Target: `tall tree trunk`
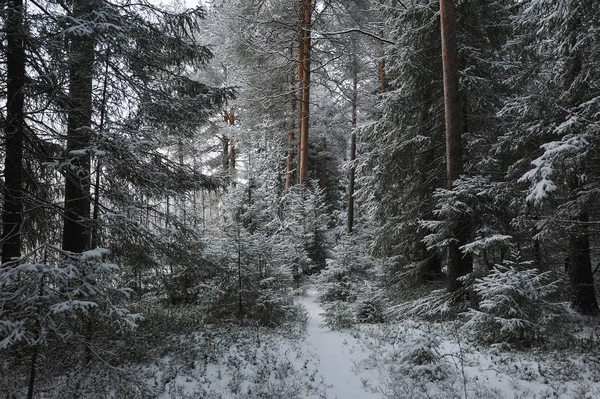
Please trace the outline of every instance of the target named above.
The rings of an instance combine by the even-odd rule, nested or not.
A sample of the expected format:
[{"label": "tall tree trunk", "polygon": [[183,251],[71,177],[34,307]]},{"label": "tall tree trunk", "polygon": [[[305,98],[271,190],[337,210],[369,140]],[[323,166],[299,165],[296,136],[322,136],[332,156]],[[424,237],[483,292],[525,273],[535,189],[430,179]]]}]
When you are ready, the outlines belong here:
[{"label": "tall tree trunk", "polygon": [[294,168],[295,151],[297,143],[295,138],[296,124],[295,122],[296,118],[296,113],[297,103],[295,81],[293,73],[290,79],[290,104],[291,114],[289,130],[288,143],[287,168],[286,177],[286,181],[285,185],[287,189],[294,185],[295,166]]},{"label": "tall tree trunk", "polygon": [[[463,172],[461,136],[462,130],[461,111],[459,89],[458,64],[458,56],[456,36],[456,21],[454,0],[440,0],[441,35],[442,47],[444,96],[445,111],[446,139],[447,185],[451,189],[454,182]],[[460,251],[460,246],[465,243],[469,232],[469,221],[462,218],[455,223],[454,240],[449,245],[448,284],[448,290],[452,293],[461,287],[459,278],[472,270],[472,260],[471,256]]]},{"label": "tall tree trunk", "polygon": [[301,27],[301,62],[302,69],[301,86],[302,93],[301,100],[301,126],[300,149],[300,183],[305,186],[308,180],[308,160],[309,138],[310,92],[311,72],[311,56],[312,0],[300,0],[301,4],[300,11],[303,17]]},{"label": "tall tree trunk", "polygon": [[[221,141],[223,150],[222,155],[222,163],[224,171],[231,175],[235,172],[236,152],[234,138],[226,135],[221,135]],[[233,110],[228,111],[224,109],[223,114],[223,121],[230,126],[235,126],[235,115]]]},{"label": "tall tree trunk", "polygon": [[304,56],[303,23],[304,17],[302,4],[303,0],[298,0],[300,4],[298,14],[298,45],[297,70],[298,80],[296,96],[297,120],[297,130],[298,138],[296,141],[296,152],[297,156],[296,167],[296,182],[299,183],[300,175],[301,144],[303,108],[302,107],[303,88],[304,80]]},{"label": "tall tree trunk", "polygon": [[9,0],[6,16],[5,30],[7,42],[6,53],[7,83],[7,112],[5,132],[6,138],[5,149],[6,153],[4,169],[5,182],[3,191],[4,199],[2,218],[2,263],[21,257],[21,230],[23,218],[22,185],[23,141],[25,120],[24,115],[25,58],[25,30],[23,22],[24,16],[23,0]]},{"label": "tall tree trunk", "polygon": [[348,235],[353,232],[354,222],[354,201],[355,179],[356,142],[356,134],[355,130],[357,125],[358,89],[358,63],[356,51],[356,42],[353,40],[353,66],[352,70],[353,78],[353,83],[351,105],[351,128],[352,130],[350,138],[350,160],[351,164],[349,173],[348,188],[347,228]]},{"label": "tall tree trunk", "polygon": [[[65,196],[65,206],[63,236],[63,250],[79,253],[89,249],[90,243],[90,154],[84,151],[89,147],[91,138],[92,92],[94,57],[94,38],[89,35],[73,35],[70,42],[69,57],[70,78],[69,85],[69,102],[67,140],[67,156],[72,159],[70,167],[66,169]],[[76,20],[88,20],[97,6],[97,2],[86,0],[74,0],[72,16]]]}]

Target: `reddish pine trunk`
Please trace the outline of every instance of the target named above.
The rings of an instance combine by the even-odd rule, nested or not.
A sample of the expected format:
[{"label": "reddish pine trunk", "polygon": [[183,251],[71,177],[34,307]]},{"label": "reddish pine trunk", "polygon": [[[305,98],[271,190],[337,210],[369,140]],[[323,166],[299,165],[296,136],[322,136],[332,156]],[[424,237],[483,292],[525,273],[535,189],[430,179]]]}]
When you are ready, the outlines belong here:
[{"label": "reddish pine trunk", "polygon": [[306,186],[308,179],[308,160],[309,138],[310,94],[311,65],[310,61],[311,53],[311,36],[312,0],[301,0],[301,13],[302,17],[301,30],[301,46],[300,53],[302,71],[301,78],[301,117],[300,140],[300,183]]},{"label": "reddish pine trunk", "polygon": [[295,138],[295,133],[296,125],[295,121],[296,107],[296,93],[294,77],[292,76],[290,80],[290,102],[291,114],[289,130],[288,145],[287,165],[286,182],[285,184],[286,188],[290,188],[294,183],[294,171],[295,145],[296,147]]},{"label": "reddish pine trunk", "polygon": [[[379,63],[379,71],[380,89],[381,93],[385,93],[386,92],[387,84],[387,80],[385,68],[385,58],[384,60],[383,55],[382,53],[382,57]],[[385,33],[381,29],[380,33],[380,37],[383,38]]]},{"label": "reddish pine trunk", "polygon": [[[443,73],[446,137],[447,185],[452,188],[453,183],[463,172],[461,139],[462,131],[461,111],[459,89],[457,40],[456,39],[456,21],[454,0],[440,0],[441,33],[442,41]],[[448,290],[452,293],[461,287],[459,277],[463,276],[472,270],[472,256],[462,253],[459,247],[466,242],[469,231],[469,221],[461,219],[455,222],[454,240],[449,245],[448,284]]]}]

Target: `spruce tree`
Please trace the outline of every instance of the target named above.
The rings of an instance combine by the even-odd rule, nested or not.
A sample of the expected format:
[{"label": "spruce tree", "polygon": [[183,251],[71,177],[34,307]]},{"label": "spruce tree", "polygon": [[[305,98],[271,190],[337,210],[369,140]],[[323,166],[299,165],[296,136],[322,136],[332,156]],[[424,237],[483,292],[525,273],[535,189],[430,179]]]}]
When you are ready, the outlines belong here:
[{"label": "spruce tree", "polygon": [[[537,235],[554,236],[562,230],[566,231],[566,235],[560,238],[564,241],[565,268],[570,274],[573,307],[583,313],[598,313],[598,307],[594,290],[591,257],[591,237],[590,224],[596,217],[592,194],[596,188],[595,177],[598,173],[596,144],[597,136],[594,132],[598,125],[598,79],[600,68],[597,57],[600,45],[597,36],[592,33],[599,26],[595,17],[599,10],[596,2],[585,1],[575,4],[560,2],[543,3],[538,1],[530,1],[524,4],[518,19],[521,34],[519,42],[523,52],[536,62],[535,69],[523,64],[519,73],[526,73],[535,79],[536,85],[531,87],[533,94],[518,93],[506,109],[522,123],[519,127],[523,137],[518,143],[522,149],[528,143],[530,149],[539,146],[539,150],[531,152],[532,168],[523,175],[521,181],[532,183],[527,199],[533,204],[542,204],[546,198],[553,197],[555,204],[548,203],[541,211],[547,222]],[[550,46],[538,37],[550,39],[557,44]]]}]

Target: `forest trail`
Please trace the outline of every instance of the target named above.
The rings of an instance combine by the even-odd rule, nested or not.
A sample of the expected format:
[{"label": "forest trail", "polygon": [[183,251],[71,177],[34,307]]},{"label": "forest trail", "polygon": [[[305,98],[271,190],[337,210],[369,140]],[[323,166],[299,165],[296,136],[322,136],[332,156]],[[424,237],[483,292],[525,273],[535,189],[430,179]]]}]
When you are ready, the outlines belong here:
[{"label": "forest trail", "polygon": [[327,399],[383,399],[382,393],[367,392],[366,387],[376,387],[379,383],[377,374],[369,370],[361,371],[357,374],[356,365],[364,356],[360,342],[348,333],[332,330],[323,325],[323,317],[319,314],[324,311],[316,301],[317,291],[313,288],[309,288],[305,296],[300,297],[299,302],[306,308],[309,317],[307,329],[306,345],[309,350],[313,351],[319,362],[319,376],[322,377],[327,387]]}]

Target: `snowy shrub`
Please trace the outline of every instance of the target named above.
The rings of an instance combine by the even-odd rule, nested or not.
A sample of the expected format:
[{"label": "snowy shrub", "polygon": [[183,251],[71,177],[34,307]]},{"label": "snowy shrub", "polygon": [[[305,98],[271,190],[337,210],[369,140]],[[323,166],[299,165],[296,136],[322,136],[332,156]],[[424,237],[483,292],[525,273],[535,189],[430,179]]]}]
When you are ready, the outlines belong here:
[{"label": "snowy shrub", "polygon": [[355,308],[356,321],[362,324],[383,323],[385,320],[386,304],[381,292],[378,291],[371,288],[371,289],[362,290],[359,294],[356,301]]},{"label": "snowy shrub", "polygon": [[540,344],[561,332],[565,326],[568,316],[566,303],[554,301],[558,296],[558,283],[551,272],[539,273],[537,269],[522,268],[526,263],[517,263],[508,261],[503,265],[499,265],[490,272],[488,276],[475,280],[473,289],[480,299],[479,309],[471,309],[466,313],[467,319],[465,327],[472,332],[474,338],[480,342],[491,343],[507,343],[527,346]]},{"label": "snowy shrub", "polygon": [[[25,387],[24,379],[30,378],[32,384],[34,378],[48,381],[52,374],[90,366],[95,361],[107,362],[113,355],[104,350],[136,326],[140,315],[130,313],[124,303],[132,291],[122,286],[116,265],[103,262],[103,258],[109,251],[98,249],[78,254],[69,253],[50,246],[44,246],[40,250],[24,257],[23,263],[8,267],[0,268],[0,351],[4,360],[3,367],[10,367],[13,382],[22,381]],[[31,262],[38,255],[41,262]],[[36,377],[30,370],[39,370]],[[68,349],[70,356],[63,356]]]},{"label": "snowy shrub", "polygon": [[[302,309],[294,304],[291,289],[293,281],[290,273],[286,273],[287,268],[274,266],[275,259],[268,257],[268,251],[259,251],[259,243],[253,243],[254,247],[244,246],[240,262],[227,258],[223,260],[223,272],[204,284],[201,290],[206,295],[200,295],[200,305],[206,309],[206,319],[213,322],[234,322],[244,325],[278,326],[289,322],[301,320],[303,315]],[[257,259],[262,256],[261,260]]]},{"label": "snowy shrub", "polygon": [[116,265],[103,262],[102,257],[107,254],[107,250],[91,250],[78,255],[63,252],[47,245],[42,251],[43,262],[37,263],[24,263],[0,269],[0,349],[6,349],[18,344],[34,345],[45,344],[52,339],[67,340],[80,334],[85,335],[88,322],[109,324],[114,329],[121,332],[134,327],[139,316],[129,312],[124,303],[132,291],[121,286]]},{"label": "snowy shrub", "polygon": [[47,398],[68,399],[91,398],[113,398],[146,399],[156,398],[156,392],[150,387],[146,383],[138,371],[133,369],[118,367],[107,367],[103,362],[94,362],[62,376],[58,379],[62,382],[48,388],[43,396]]},{"label": "snowy shrub", "polygon": [[421,331],[415,331],[407,340],[399,345],[397,355],[399,371],[414,377],[421,377],[425,376],[429,380],[440,380],[446,378],[450,371],[450,366],[441,355],[439,350],[440,340],[435,334]]},{"label": "snowy shrub", "polygon": [[437,398],[454,398],[465,397],[455,393],[460,392],[456,385],[458,375],[455,365],[450,361],[451,357],[441,351],[442,338],[434,331],[425,331],[411,323],[387,324],[373,327],[365,337],[365,344],[370,348],[370,354],[361,364],[361,368],[378,370],[379,380],[371,387],[385,398],[392,399],[410,398],[414,399]]},{"label": "snowy shrub", "polygon": [[[149,368],[151,375],[148,381],[158,393],[155,397],[165,398],[248,399],[263,399],[267,398],[296,399],[318,397],[324,388],[317,377],[317,365],[315,359],[302,352],[301,344],[303,335],[301,325],[287,331],[276,328],[267,328],[257,329],[231,325],[227,326],[207,326],[204,331],[191,335],[181,343],[181,348],[163,357]],[[185,355],[190,350],[194,352],[192,356]]]},{"label": "snowy shrub", "polygon": [[378,323],[384,321],[385,306],[384,295],[376,285],[378,278],[379,263],[369,254],[367,246],[368,241],[364,234],[358,232],[354,234],[345,236],[341,242],[334,250],[335,257],[328,260],[327,267],[318,277],[319,295],[318,300],[325,310],[324,315],[325,324],[332,329],[348,328],[357,323]]},{"label": "snowy shrub", "polygon": [[214,231],[214,237],[207,241],[205,254],[208,264],[216,266],[210,277],[196,283],[199,291],[197,303],[206,308],[207,320],[214,322],[234,322],[241,325],[279,326],[294,321],[302,321],[304,314],[301,308],[293,304],[292,286],[298,287],[302,275],[316,270],[319,263],[310,250],[322,246],[328,221],[320,190],[294,188],[279,194],[266,185],[258,184],[259,180],[252,178],[247,185],[235,186],[224,199],[224,224]]},{"label": "snowy shrub", "polygon": [[325,325],[331,329],[338,330],[352,327],[356,323],[355,314],[355,307],[353,303],[338,301],[333,302],[322,305],[324,312],[322,313]]}]

